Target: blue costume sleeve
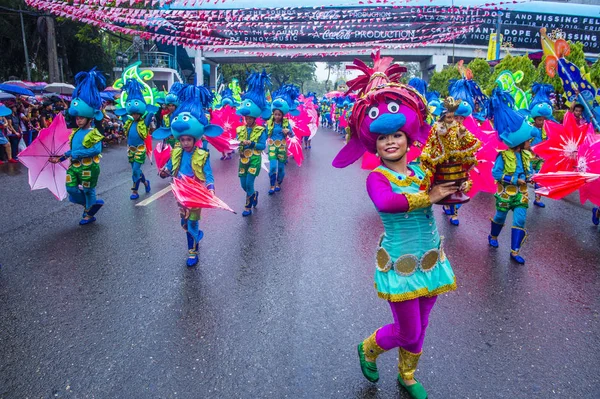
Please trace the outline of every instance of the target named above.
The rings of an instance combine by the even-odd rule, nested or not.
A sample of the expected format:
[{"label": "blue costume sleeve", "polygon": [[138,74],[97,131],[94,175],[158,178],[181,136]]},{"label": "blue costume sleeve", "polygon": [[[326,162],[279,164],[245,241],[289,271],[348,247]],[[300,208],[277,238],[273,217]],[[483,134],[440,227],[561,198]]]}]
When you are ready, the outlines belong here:
[{"label": "blue costume sleeve", "polygon": [[267,137],[266,130],[263,132],[255,146],[256,149],[260,151],[264,150],[266,147],[266,143]]},{"label": "blue costume sleeve", "polygon": [[502,181],[504,177],[504,162],[502,156],[499,154],[497,157],[492,170],[492,174],[493,178],[497,181]]},{"label": "blue costume sleeve", "polygon": [[210,164],[210,155],[206,160],[205,165],[204,163],[203,171],[206,178],[206,187],[210,190],[214,190],[214,178],[212,170]]},{"label": "blue costume sleeve", "polygon": [[530,144],[533,146],[538,144],[542,142],[543,141],[542,137],[542,133],[540,129],[534,126],[531,132],[533,139],[532,143]]},{"label": "blue costume sleeve", "polygon": [[150,127],[152,120],[154,116],[154,114],[152,113],[147,113],[147,114],[144,120],[146,126],[149,127]]},{"label": "blue costume sleeve", "polygon": [[71,157],[74,159],[80,159],[90,157],[92,157],[100,154],[102,150],[102,142],[98,142],[92,147],[88,149],[83,147],[80,149],[72,150],[71,153]]},{"label": "blue costume sleeve", "polygon": [[172,166],[172,161],[169,157],[169,159],[166,165],[165,166],[166,169],[171,173],[172,173],[173,165]]}]

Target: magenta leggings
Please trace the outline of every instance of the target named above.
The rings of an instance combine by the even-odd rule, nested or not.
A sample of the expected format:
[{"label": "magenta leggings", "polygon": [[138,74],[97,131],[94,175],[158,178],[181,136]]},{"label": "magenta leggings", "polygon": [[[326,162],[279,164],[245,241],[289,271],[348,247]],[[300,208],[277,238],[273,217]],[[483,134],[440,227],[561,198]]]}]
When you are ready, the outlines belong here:
[{"label": "magenta leggings", "polygon": [[398,302],[389,302],[395,323],[383,326],[377,332],[376,337],[376,341],[379,346],[386,351],[397,347],[401,347],[406,350],[412,353],[420,353],[422,349],[425,333],[429,320],[429,315],[436,301],[437,296],[432,297],[421,297],[406,301]]}]

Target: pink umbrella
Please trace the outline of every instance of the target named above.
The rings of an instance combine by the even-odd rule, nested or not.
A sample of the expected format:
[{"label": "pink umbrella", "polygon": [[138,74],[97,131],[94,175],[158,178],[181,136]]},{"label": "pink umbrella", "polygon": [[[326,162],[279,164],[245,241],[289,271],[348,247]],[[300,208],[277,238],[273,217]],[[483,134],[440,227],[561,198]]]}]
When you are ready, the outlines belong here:
[{"label": "pink umbrella", "polygon": [[243,125],[242,118],[234,112],[236,112],[235,108],[227,105],[219,109],[211,111],[211,124],[217,125],[223,128],[224,132],[221,136],[227,137],[232,139],[236,137],[236,130],[238,127]]},{"label": "pink umbrella", "polygon": [[297,165],[301,166],[304,158],[301,142],[299,136],[296,136],[287,138],[288,150],[288,156],[292,156]]},{"label": "pink umbrella", "polygon": [[159,142],[156,146],[153,151],[154,159],[156,163],[156,166],[159,171],[165,166],[170,158],[171,154],[172,148],[169,144],[163,144],[163,142]]},{"label": "pink umbrella", "polygon": [[338,97],[343,95],[345,94],[339,91],[332,91],[326,94],[325,95],[326,98],[331,98]]},{"label": "pink umbrella", "polygon": [[62,114],[58,114],[49,127],[41,130],[38,136],[26,149],[19,153],[19,161],[28,168],[29,183],[32,190],[48,188],[57,199],[61,200],[66,198],[66,171],[69,165],[68,160],[55,164],[49,162],[49,157],[62,156],[69,148],[69,137],[71,132],[66,126],[64,118]]},{"label": "pink umbrella", "polygon": [[236,150],[239,146],[239,142],[231,138],[221,135],[216,137],[211,137],[205,136],[205,139],[218,151],[224,153],[228,153]]},{"label": "pink umbrella", "polygon": [[198,208],[221,209],[235,213],[237,213],[224,202],[220,199],[212,192],[206,188],[204,183],[190,177],[183,175],[182,177],[173,179],[173,183],[171,185],[176,200],[187,208]]},{"label": "pink umbrella", "polygon": [[498,154],[497,149],[497,143],[493,140],[488,142],[483,144],[481,148],[477,151],[476,156],[478,163],[469,173],[469,177],[472,182],[472,187],[468,193],[470,197],[474,197],[479,192],[495,193],[498,190],[492,174],[493,165]]}]

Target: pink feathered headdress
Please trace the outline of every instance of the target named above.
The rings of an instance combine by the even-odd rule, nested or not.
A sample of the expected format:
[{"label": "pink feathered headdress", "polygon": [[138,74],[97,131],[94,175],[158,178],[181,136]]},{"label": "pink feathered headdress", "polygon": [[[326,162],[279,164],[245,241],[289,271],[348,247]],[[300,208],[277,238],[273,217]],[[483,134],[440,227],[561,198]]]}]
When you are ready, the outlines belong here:
[{"label": "pink feathered headdress", "polygon": [[392,64],[393,59],[389,57],[381,58],[379,50],[371,54],[374,63],[373,68],[368,67],[364,62],[357,59],[347,69],[359,70],[364,74],[348,82],[349,91],[358,91],[359,98],[355,103],[349,123],[351,137],[348,143],[338,154],[332,163],[334,167],[343,168],[353,163],[361,157],[365,151],[376,153],[376,139],[381,133],[372,132],[371,125],[384,115],[394,114],[397,118],[404,119],[400,129],[407,135],[409,145],[416,141],[425,144],[431,127],[426,122],[428,109],[423,97],[412,87],[400,83],[400,79],[406,68],[397,64]]}]

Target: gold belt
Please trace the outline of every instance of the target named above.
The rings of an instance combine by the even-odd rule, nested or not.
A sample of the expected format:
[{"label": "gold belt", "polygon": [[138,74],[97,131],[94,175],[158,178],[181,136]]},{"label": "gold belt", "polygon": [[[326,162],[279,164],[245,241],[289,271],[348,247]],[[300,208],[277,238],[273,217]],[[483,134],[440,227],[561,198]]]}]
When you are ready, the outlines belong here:
[{"label": "gold belt", "polygon": [[517,194],[519,192],[523,194],[528,192],[528,189],[527,184],[519,184],[518,186],[513,184],[504,185],[498,181],[497,186],[497,194],[501,196],[513,196]]},{"label": "gold belt", "polygon": [[145,149],[145,145],[141,144],[142,145],[134,146],[130,146],[128,147],[130,151],[134,152],[137,151],[144,151]]},{"label": "gold belt", "polygon": [[274,146],[273,145],[278,147],[285,143],[285,141],[283,140],[277,140],[269,139],[268,143],[270,146]]},{"label": "gold belt", "polygon": [[100,157],[101,156],[97,155],[93,157],[87,157],[80,160],[75,160],[71,162],[71,165],[75,167],[79,167],[83,165],[88,166],[92,164],[92,163],[96,163],[99,164],[100,162]]},{"label": "gold belt", "polygon": [[400,256],[396,261],[392,262],[391,257],[385,248],[380,246],[376,253],[376,269],[384,273],[389,271],[393,268],[398,275],[406,277],[413,275],[416,271],[418,269],[424,272],[429,272],[434,269],[438,262],[447,260],[442,245],[443,241],[443,237],[440,237],[440,244],[438,248],[429,250],[423,254],[420,259],[416,255],[409,254]]}]

